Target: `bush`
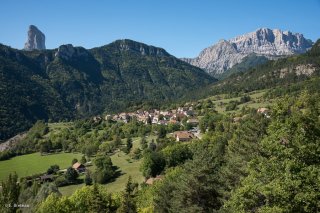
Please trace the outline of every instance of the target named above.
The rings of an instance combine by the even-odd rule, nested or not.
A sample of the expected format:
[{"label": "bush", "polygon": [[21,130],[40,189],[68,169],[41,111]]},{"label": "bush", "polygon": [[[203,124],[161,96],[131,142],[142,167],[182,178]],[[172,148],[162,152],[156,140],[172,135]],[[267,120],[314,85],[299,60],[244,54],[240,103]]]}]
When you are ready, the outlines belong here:
[{"label": "bush", "polygon": [[71,167],[70,166],[67,170],[66,174],[65,175],[66,180],[70,183],[75,182],[79,175],[77,171]]},{"label": "bush", "polygon": [[251,101],[251,97],[248,95],[246,95],[240,98],[240,103],[245,103]]},{"label": "bush", "polygon": [[143,161],[141,165],[141,170],[144,176],[148,178],[149,177],[155,177],[155,176],[160,174],[164,169],[166,164],[166,162],[162,153],[154,152],[150,152],[145,154]]},{"label": "bush", "polygon": [[59,168],[60,170],[59,165],[52,165],[52,167],[51,165],[49,169],[48,167],[47,174],[56,174],[59,170]]},{"label": "bush", "polygon": [[240,103],[237,101],[230,101],[226,106],[226,111],[230,111],[235,110],[237,109],[237,105]]},{"label": "bush", "polygon": [[56,178],[55,182],[56,186],[60,187],[64,186],[69,185],[69,184],[65,177],[63,176],[58,176],[60,177]]},{"label": "bush", "polygon": [[141,149],[137,148],[135,150],[134,148],[133,155],[133,159],[137,159],[136,160],[141,158]]},{"label": "bush", "polygon": [[4,152],[3,150],[0,154],[0,161],[5,160],[7,160],[16,155],[15,154],[15,153],[9,150],[5,150]]},{"label": "bush", "polygon": [[92,185],[92,179],[90,170],[88,170],[87,169],[86,174],[84,181],[85,185]]},{"label": "bush", "polygon": [[112,179],[114,177],[116,168],[113,165],[110,157],[108,156],[103,155],[99,155],[95,158],[94,162],[97,168],[96,171],[93,176],[96,183],[98,183],[102,184],[106,183]]}]

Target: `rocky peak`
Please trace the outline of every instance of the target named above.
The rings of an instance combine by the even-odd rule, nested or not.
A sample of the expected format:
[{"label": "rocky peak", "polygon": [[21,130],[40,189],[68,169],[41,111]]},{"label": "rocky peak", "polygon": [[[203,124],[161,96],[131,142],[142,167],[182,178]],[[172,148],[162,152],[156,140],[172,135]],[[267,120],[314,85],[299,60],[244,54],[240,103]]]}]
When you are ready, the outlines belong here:
[{"label": "rocky peak", "polygon": [[304,38],[302,34],[297,33],[293,33],[289,31],[282,31],[278,29],[273,30],[266,28],[261,28],[253,32],[242,35],[229,40],[229,41],[237,46],[238,51],[245,53],[253,53],[265,55],[274,55],[279,56],[297,54],[306,52],[312,45],[312,42]]},{"label": "rocky peak", "polygon": [[195,66],[199,67],[216,76],[221,74],[235,65],[241,62],[247,56],[251,54],[256,54],[259,56],[265,56],[270,59],[273,59],[279,57],[303,53],[312,47],[312,41],[305,39],[303,35],[298,33],[293,33],[289,31],[282,31],[278,29],[273,30],[266,28],[260,28],[253,32],[238,36],[227,41],[225,40],[221,40],[217,43],[201,51],[198,57],[190,59],[182,59]]},{"label": "rocky peak", "polygon": [[27,42],[25,44],[24,49],[27,50],[31,51],[32,50],[42,50],[46,49],[45,44],[45,36],[36,26],[32,25],[29,26]]},{"label": "rocky peak", "polygon": [[88,56],[88,53],[84,48],[80,47],[75,47],[71,44],[65,44],[67,45],[62,45],[60,46],[55,54],[55,57],[61,58],[67,60],[68,60],[74,57]]},{"label": "rocky peak", "polygon": [[118,47],[120,51],[132,51],[138,53],[142,55],[163,56],[169,56],[169,55],[164,49],[152,46],[147,45],[142,43],[127,39],[122,39],[124,40],[118,40],[114,42]]}]

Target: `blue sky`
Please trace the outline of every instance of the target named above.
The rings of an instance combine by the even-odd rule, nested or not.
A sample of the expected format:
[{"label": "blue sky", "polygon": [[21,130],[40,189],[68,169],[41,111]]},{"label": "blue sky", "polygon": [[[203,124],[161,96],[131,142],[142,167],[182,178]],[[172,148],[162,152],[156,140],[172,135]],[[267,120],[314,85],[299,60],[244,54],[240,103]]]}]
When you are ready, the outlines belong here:
[{"label": "blue sky", "polygon": [[261,27],[276,28],[302,33],[314,41],[320,37],[320,0],[267,0],[263,1],[255,0],[165,0],[98,0],[46,0],[40,1],[30,0],[26,1],[20,0],[0,0],[0,43],[21,49],[26,41],[28,25],[35,24],[46,36],[46,45],[48,49],[55,48],[62,44],[70,43],[76,46],[82,46],[90,48],[104,45],[118,39],[128,38],[148,44],[165,48],[170,53],[178,57],[194,57],[204,48],[215,43],[220,39],[229,39],[235,36],[256,30]]}]

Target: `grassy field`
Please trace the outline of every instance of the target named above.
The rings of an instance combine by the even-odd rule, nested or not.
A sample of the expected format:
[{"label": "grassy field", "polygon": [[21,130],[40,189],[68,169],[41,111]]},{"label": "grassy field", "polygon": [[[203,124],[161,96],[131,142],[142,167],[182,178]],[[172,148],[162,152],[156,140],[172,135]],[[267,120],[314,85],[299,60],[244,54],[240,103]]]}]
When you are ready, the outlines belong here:
[{"label": "grassy field", "polygon": [[248,102],[243,104],[238,105],[238,110],[232,111],[225,111],[225,105],[231,101],[240,101],[240,97],[228,98],[227,98],[223,95],[216,96],[210,97],[210,98],[215,105],[215,110],[219,112],[220,113],[231,113],[236,112],[245,106],[252,108],[266,107],[272,104],[270,101],[266,101],[262,99],[262,97],[266,92],[268,90],[262,90],[258,91],[255,91],[250,93],[249,96],[251,97],[251,101]]},{"label": "grassy field", "polygon": [[[121,191],[125,188],[125,184],[126,184],[129,176],[131,176],[133,181],[140,183],[142,183],[144,179],[139,169],[140,169],[141,159],[139,160],[134,160],[130,158],[130,156],[125,154],[124,152],[120,151],[111,156],[111,159],[114,165],[119,167],[120,172],[121,170],[121,175],[112,182],[109,183],[104,185],[108,190],[110,192],[117,192]],[[59,191],[64,195],[70,196],[68,195],[70,195],[79,188],[80,188],[85,185],[84,184],[80,184],[78,185],[74,185],[62,187],[59,188]],[[138,138],[133,138],[133,146],[132,150],[133,150],[140,147],[140,143],[141,137],[136,137]],[[148,142],[151,142],[151,140],[157,138],[154,136],[150,136],[146,138]],[[94,166],[89,169],[93,172],[95,170]],[[124,143],[126,139],[124,139],[123,142]]]},{"label": "grassy field", "polygon": [[5,179],[9,173],[16,172],[19,177],[23,177],[38,173],[46,172],[48,168],[52,165],[56,164],[60,166],[60,168],[66,168],[71,165],[71,162],[73,158],[81,159],[82,154],[66,153],[55,154],[43,156],[40,155],[40,153],[34,153],[32,154],[24,155],[12,158],[12,159],[4,161],[0,161],[0,180]]},{"label": "grassy field", "polygon": [[66,128],[68,128],[73,124],[70,122],[62,122],[58,123],[48,123],[48,126],[50,130],[48,134],[44,137],[48,137],[52,134],[57,134],[61,131]]},{"label": "grassy field", "polygon": [[[23,177],[38,173],[42,173],[46,171],[51,165],[58,164],[61,169],[66,168],[71,165],[71,162],[73,158],[81,159],[82,154],[68,153],[64,153],[41,156],[40,153],[34,153],[32,154],[24,155],[12,158],[12,159],[4,161],[0,161],[0,181],[6,178],[8,174],[15,171],[19,177]],[[134,181],[139,183],[143,182],[144,178],[139,170],[141,162],[141,160],[133,160],[130,156],[125,154],[124,152],[120,151],[111,156],[112,161],[114,165],[119,167],[121,174],[115,181],[107,184],[104,186],[111,192],[115,192],[122,191],[124,188],[129,176],[131,176]],[[58,188],[63,195],[70,195],[76,190],[85,184],[80,184],[78,185],[72,185]],[[136,137],[138,138],[133,138],[133,150],[140,147],[140,143],[141,137]],[[147,137],[147,142],[151,142],[151,140],[157,138],[154,136]],[[90,169],[93,173],[95,169],[93,165]],[[57,129],[57,126],[53,127]],[[125,142],[125,139],[122,141]],[[83,178],[82,176],[79,178]]]}]

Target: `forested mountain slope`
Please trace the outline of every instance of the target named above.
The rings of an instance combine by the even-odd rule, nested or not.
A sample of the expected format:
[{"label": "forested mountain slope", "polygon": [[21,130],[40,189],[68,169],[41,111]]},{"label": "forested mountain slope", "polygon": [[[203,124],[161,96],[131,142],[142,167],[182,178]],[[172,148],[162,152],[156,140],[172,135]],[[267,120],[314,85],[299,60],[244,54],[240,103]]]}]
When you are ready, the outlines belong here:
[{"label": "forested mountain slope", "polygon": [[71,45],[62,45],[58,49],[39,51],[20,51],[0,44],[0,99],[1,103],[0,116],[0,140],[7,138],[30,127],[37,120],[42,119],[56,121],[88,116],[109,111],[120,111],[136,105],[151,104],[160,104],[170,101],[176,101],[187,97],[188,93],[199,89],[216,81],[202,70],[186,63],[169,54],[163,49],[147,45],[130,40],[119,40],[107,45],[89,50]]}]

